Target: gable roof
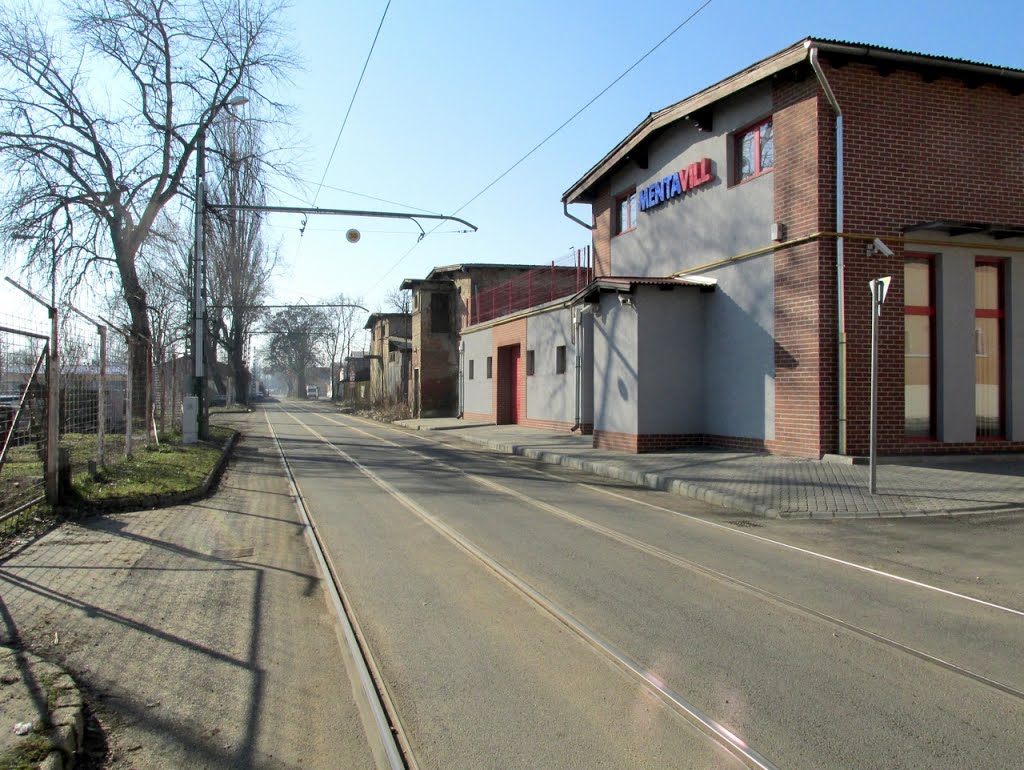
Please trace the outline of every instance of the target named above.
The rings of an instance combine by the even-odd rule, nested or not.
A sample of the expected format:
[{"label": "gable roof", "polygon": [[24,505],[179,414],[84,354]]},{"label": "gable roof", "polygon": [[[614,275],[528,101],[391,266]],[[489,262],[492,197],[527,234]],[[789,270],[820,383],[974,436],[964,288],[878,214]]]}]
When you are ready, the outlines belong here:
[{"label": "gable roof", "polygon": [[870,61],[881,66],[886,65],[896,68],[909,68],[971,79],[995,82],[1008,87],[1015,93],[1024,92],[1024,70],[997,66],[963,59],[924,54],[867,44],[808,37],[683,100],[650,114],[562,195],[563,203],[587,203],[593,200],[592,189],[608,175],[617,170],[630,159],[630,154],[642,149],[642,145],[668,126],[684,119],[690,119],[701,125],[700,111],[733,94],[807,60],[811,48],[817,48],[822,55],[846,61]]}]

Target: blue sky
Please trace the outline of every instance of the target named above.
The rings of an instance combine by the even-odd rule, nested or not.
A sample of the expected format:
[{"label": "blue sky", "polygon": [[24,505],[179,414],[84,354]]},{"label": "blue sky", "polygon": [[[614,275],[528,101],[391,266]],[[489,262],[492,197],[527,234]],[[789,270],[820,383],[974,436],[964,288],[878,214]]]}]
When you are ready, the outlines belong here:
[{"label": "blue sky", "polygon": [[[428,3],[393,0],[337,152],[328,169],[327,162],[387,1],[295,0],[285,19],[304,67],[278,95],[297,109],[288,138],[300,152],[299,176],[312,182],[305,191],[281,187],[270,202],[286,205],[310,204],[320,178],[328,171],[316,204],[336,208],[407,210],[403,205],[448,214],[455,212],[609,84],[704,2],[653,0],[630,4],[605,0],[526,0],[514,3],[449,0]],[[281,244],[282,272],[274,284],[274,303],[315,302],[343,292],[374,309],[383,307],[385,293],[407,277],[423,277],[434,266],[468,262],[545,263],[589,242],[589,232],[563,217],[560,195],[646,116],[808,36],[870,43],[1024,69],[1024,7],[1018,0],[813,2],[802,0],[767,5],[741,0],[713,0],[695,18],[536,153],[458,214],[480,228],[473,234],[452,233],[460,226],[446,225],[416,245],[417,226],[404,221],[313,216],[299,238],[300,216],[269,216],[267,235]],[[343,232],[353,226],[364,233],[358,245],[347,244]],[[9,287],[1,286],[0,300],[11,303]],[[588,219],[586,206],[574,214]]]},{"label": "blue sky", "polygon": [[[405,210],[401,207],[328,188],[340,188],[435,212],[453,213],[612,81],[703,3],[654,0],[630,4],[605,1],[491,3],[468,0],[422,3],[393,0],[347,125],[316,203],[322,207]],[[716,0],[545,146],[458,215],[480,227],[476,234],[453,234],[448,224],[416,245],[417,226],[401,221],[312,217],[301,240],[298,216],[273,216],[268,233],[281,241],[286,271],[276,283],[275,296],[279,302],[314,301],[338,292],[362,297],[372,310],[381,305],[384,293],[407,277],[423,277],[433,266],[467,262],[540,263],[564,257],[572,247],[588,244],[590,233],[563,217],[560,195],[646,116],[808,36],[855,41],[1024,68],[1024,48],[1019,41],[1024,15],[1020,2],[790,2],[767,5],[738,0]],[[300,175],[315,184],[299,197],[308,202],[320,181],[387,0],[337,3],[297,0],[288,16],[305,67],[286,94],[299,108],[297,134],[305,155]],[[344,242],[344,230],[357,226],[364,235],[356,246]],[[294,205],[300,201],[281,192],[279,202]],[[573,213],[589,218],[584,207]]]}]

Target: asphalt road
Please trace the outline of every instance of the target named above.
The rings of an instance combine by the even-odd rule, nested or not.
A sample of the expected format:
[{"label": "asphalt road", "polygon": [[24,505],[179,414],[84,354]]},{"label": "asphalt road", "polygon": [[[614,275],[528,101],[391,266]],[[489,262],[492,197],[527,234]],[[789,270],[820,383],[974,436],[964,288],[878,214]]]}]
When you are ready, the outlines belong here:
[{"label": "asphalt road", "polygon": [[549,767],[1011,768],[1024,766],[1024,618],[1019,547],[1005,545],[1004,529],[1019,537],[1018,522],[997,521],[988,528],[935,520],[865,525],[752,521],[685,499],[459,446],[456,433],[442,437],[407,432],[337,414],[324,404],[285,403],[266,411],[354,611],[417,765],[424,768]]}]

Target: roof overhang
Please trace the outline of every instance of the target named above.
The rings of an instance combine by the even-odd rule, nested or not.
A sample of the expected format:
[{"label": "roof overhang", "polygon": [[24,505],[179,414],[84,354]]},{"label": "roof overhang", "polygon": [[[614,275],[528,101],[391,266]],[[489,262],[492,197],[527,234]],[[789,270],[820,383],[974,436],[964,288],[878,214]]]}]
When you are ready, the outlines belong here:
[{"label": "roof overhang", "polygon": [[884,70],[906,68],[918,70],[927,78],[946,76],[959,77],[969,84],[978,85],[984,82],[994,82],[1017,94],[1024,93],[1024,70],[996,66],[982,63],[849,42],[810,38],[806,39],[758,62],[694,95],[650,115],[563,194],[562,201],[566,204],[593,202],[596,195],[595,188],[605,177],[619,169],[632,158],[646,168],[647,144],[669,125],[687,118],[699,127],[706,125],[707,111],[714,103],[807,60],[811,48],[816,48],[836,66],[852,62],[870,63]]},{"label": "roof overhang", "polygon": [[969,235],[974,236],[986,236],[998,240],[1010,238],[1024,238],[1024,224],[1010,225],[942,220],[938,221],[920,223],[908,226],[903,229],[904,234],[936,233],[954,237]]},{"label": "roof overhang", "polygon": [[679,286],[696,287],[704,291],[713,290],[717,285],[717,279],[698,275],[689,275],[678,277],[605,277],[597,279],[582,290],[574,297],[574,301],[595,302],[602,292],[611,293],[633,293],[638,286],[653,286],[673,288]]}]

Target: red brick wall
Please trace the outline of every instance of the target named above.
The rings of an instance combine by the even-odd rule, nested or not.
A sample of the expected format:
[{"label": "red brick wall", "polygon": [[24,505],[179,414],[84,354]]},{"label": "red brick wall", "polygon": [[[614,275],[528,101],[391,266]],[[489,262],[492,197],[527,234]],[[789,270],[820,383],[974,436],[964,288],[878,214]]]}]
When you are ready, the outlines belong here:
[{"label": "red brick wall", "polygon": [[592,234],[594,275],[598,277],[613,275],[611,260],[611,235],[613,200],[610,191],[606,188],[598,195],[592,206],[593,223],[594,227]]},{"label": "red brick wall", "polygon": [[[919,223],[945,220],[1017,225],[1024,221],[1024,99],[994,85],[971,86],[945,77],[929,83],[919,74],[900,70],[884,76],[871,66],[853,64],[825,71],[844,112],[845,176],[845,231],[888,237],[901,235],[904,227]],[[864,243],[846,243],[846,303],[848,346],[848,451],[857,455],[868,452],[870,389],[870,298],[866,283],[873,278],[890,274],[893,279],[880,320],[878,447],[881,453],[926,452],[930,447],[904,438],[902,247],[892,239],[888,241],[896,257],[866,256]],[[985,449],[1012,448],[1010,444],[986,445]],[[944,449],[962,451],[964,447],[938,445]]]},{"label": "red brick wall", "polygon": [[519,344],[520,352],[519,375],[517,385],[519,393],[520,421],[524,420],[527,412],[525,363],[527,327],[526,318],[522,318],[498,325],[492,328],[492,354],[495,365],[492,393],[492,412],[497,423],[506,414],[513,394],[505,392],[502,368],[505,358],[498,353],[500,348]]},{"label": "red brick wall", "polygon": [[[775,438],[765,444],[774,453],[815,457],[832,450],[836,439],[836,351],[834,241],[829,238],[777,251],[774,258],[775,402]],[[834,229],[834,126],[830,106],[818,92],[816,80],[808,78],[798,82],[787,80],[776,83],[773,91],[775,147],[774,194],[775,220],[786,225],[786,238],[791,240]]]},{"label": "red brick wall", "polygon": [[698,434],[634,434],[605,431],[593,431],[594,440],[592,445],[596,448],[639,454],[662,452],[685,448],[708,447],[749,452],[764,451],[765,447],[761,440]]}]

